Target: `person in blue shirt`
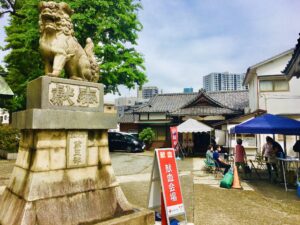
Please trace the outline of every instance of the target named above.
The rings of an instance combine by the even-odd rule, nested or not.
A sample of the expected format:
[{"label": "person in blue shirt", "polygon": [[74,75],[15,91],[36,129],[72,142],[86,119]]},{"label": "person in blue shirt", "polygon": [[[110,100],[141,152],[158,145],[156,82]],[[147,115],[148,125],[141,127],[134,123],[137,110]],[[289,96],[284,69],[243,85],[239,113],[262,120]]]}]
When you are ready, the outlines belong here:
[{"label": "person in blue shirt", "polygon": [[224,172],[223,174],[225,175],[227,173],[231,166],[220,158],[219,150],[220,152],[221,150],[221,148],[217,148],[217,150],[215,150],[213,154],[213,158],[215,161],[217,167],[221,168],[225,168]]}]

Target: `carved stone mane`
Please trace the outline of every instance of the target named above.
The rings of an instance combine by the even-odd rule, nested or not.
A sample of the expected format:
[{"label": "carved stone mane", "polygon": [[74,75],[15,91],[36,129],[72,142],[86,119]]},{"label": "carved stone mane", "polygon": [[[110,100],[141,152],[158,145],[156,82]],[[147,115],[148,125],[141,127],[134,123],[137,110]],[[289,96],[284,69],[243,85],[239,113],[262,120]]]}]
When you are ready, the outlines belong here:
[{"label": "carved stone mane", "polygon": [[39,9],[40,13],[39,18],[39,23],[41,36],[39,41],[40,45],[40,50],[45,63],[45,75],[58,77],[64,69],[67,76],[72,79],[96,82],[99,80],[99,68],[93,51],[94,45],[91,39],[87,37],[87,43],[85,49],[81,47],[74,35],[73,25],[70,17],[73,13],[73,11],[69,6],[69,5],[63,2],[58,3],[50,1],[51,2],[46,2],[42,1],[39,5]]}]

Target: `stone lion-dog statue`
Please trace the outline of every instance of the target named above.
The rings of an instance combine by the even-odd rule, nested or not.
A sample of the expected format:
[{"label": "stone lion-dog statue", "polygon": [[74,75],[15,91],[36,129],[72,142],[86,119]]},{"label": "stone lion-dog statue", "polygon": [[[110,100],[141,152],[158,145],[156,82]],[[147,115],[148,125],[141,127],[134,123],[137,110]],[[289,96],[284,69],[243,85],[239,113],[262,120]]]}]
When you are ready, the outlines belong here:
[{"label": "stone lion-dog statue", "polygon": [[57,3],[52,1],[48,2],[42,1],[39,5],[39,13],[40,39],[39,38],[40,51],[45,63],[45,75],[58,77],[64,68],[66,74],[70,79],[83,80],[93,82],[98,82],[99,78],[99,67],[93,52],[94,46],[91,38],[87,38],[85,48],[83,49],[78,42],[74,35],[73,25],[70,17],[73,13],[73,11],[68,4],[63,2]]}]

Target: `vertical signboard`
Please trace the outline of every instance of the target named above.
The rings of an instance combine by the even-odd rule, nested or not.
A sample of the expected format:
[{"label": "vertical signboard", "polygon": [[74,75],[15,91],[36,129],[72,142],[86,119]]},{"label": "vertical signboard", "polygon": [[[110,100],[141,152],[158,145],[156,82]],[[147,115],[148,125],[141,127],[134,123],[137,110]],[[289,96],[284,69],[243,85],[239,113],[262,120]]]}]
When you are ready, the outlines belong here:
[{"label": "vertical signboard", "polygon": [[171,140],[171,144],[172,148],[175,148],[178,143],[178,135],[177,128],[176,126],[174,127],[170,127]]},{"label": "vertical signboard", "polygon": [[[171,148],[167,149],[156,149],[155,154],[152,172],[150,188],[148,206],[150,208],[156,207],[160,205],[160,193],[162,190],[164,202],[166,214],[167,218],[174,216],[185,214],[185,212],[181,190],[177,167],[176,162],[174,149]],[[168,222],[169,225],[169,219]]]}]

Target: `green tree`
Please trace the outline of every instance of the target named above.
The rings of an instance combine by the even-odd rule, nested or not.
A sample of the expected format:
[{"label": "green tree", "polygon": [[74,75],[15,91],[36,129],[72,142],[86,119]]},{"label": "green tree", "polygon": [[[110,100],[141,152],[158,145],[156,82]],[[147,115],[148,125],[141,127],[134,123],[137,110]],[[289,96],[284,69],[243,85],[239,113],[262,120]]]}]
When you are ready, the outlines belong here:
[{"label": "green tree", "polygon": [[0,150],[3,150],[9,152],[16,152],[18,151],[18,147],[20,136],[20,134],[18,130],[11,127],[12,126],[6,125],[0,125]]},{"label": "green tree", "polygon": [[[118,85],[124,85],[131,88],[142,85],[146,80],[144,62],[142,55],[134,48],[137,44],[138,32],[143,28],[136,15],[141,8],[141,3],[134,0],[65,0],[75,12],[72,17],[75,31],[75,35],[81,45],[84,46],[87,37],[91,37],[95,43],[95,53],[100,63],[101,60],[100,71],[101,81],[106,87],[105,92],[118,92]],[[13,100],[11,106],[13,110],[24,108],[26,99],[25,91],[28,81],[32,80],[44,74],[43,70],[44,66],[38,49],[39,45],[38,4],[39,0],[20,0],[11,11],[9,24],[6,28],[7,42],[5,49],[11,49],[10,53],[5,58],[5,60],[8,71],[7,81],[16,95]],[[4,11],[3,3],[1,4],[2,14]]]},{"label": "green tree", "polygon": [[5,70],[2,66],[3,65],[0,65],[0,75],[1,75],[7,72]]}]

